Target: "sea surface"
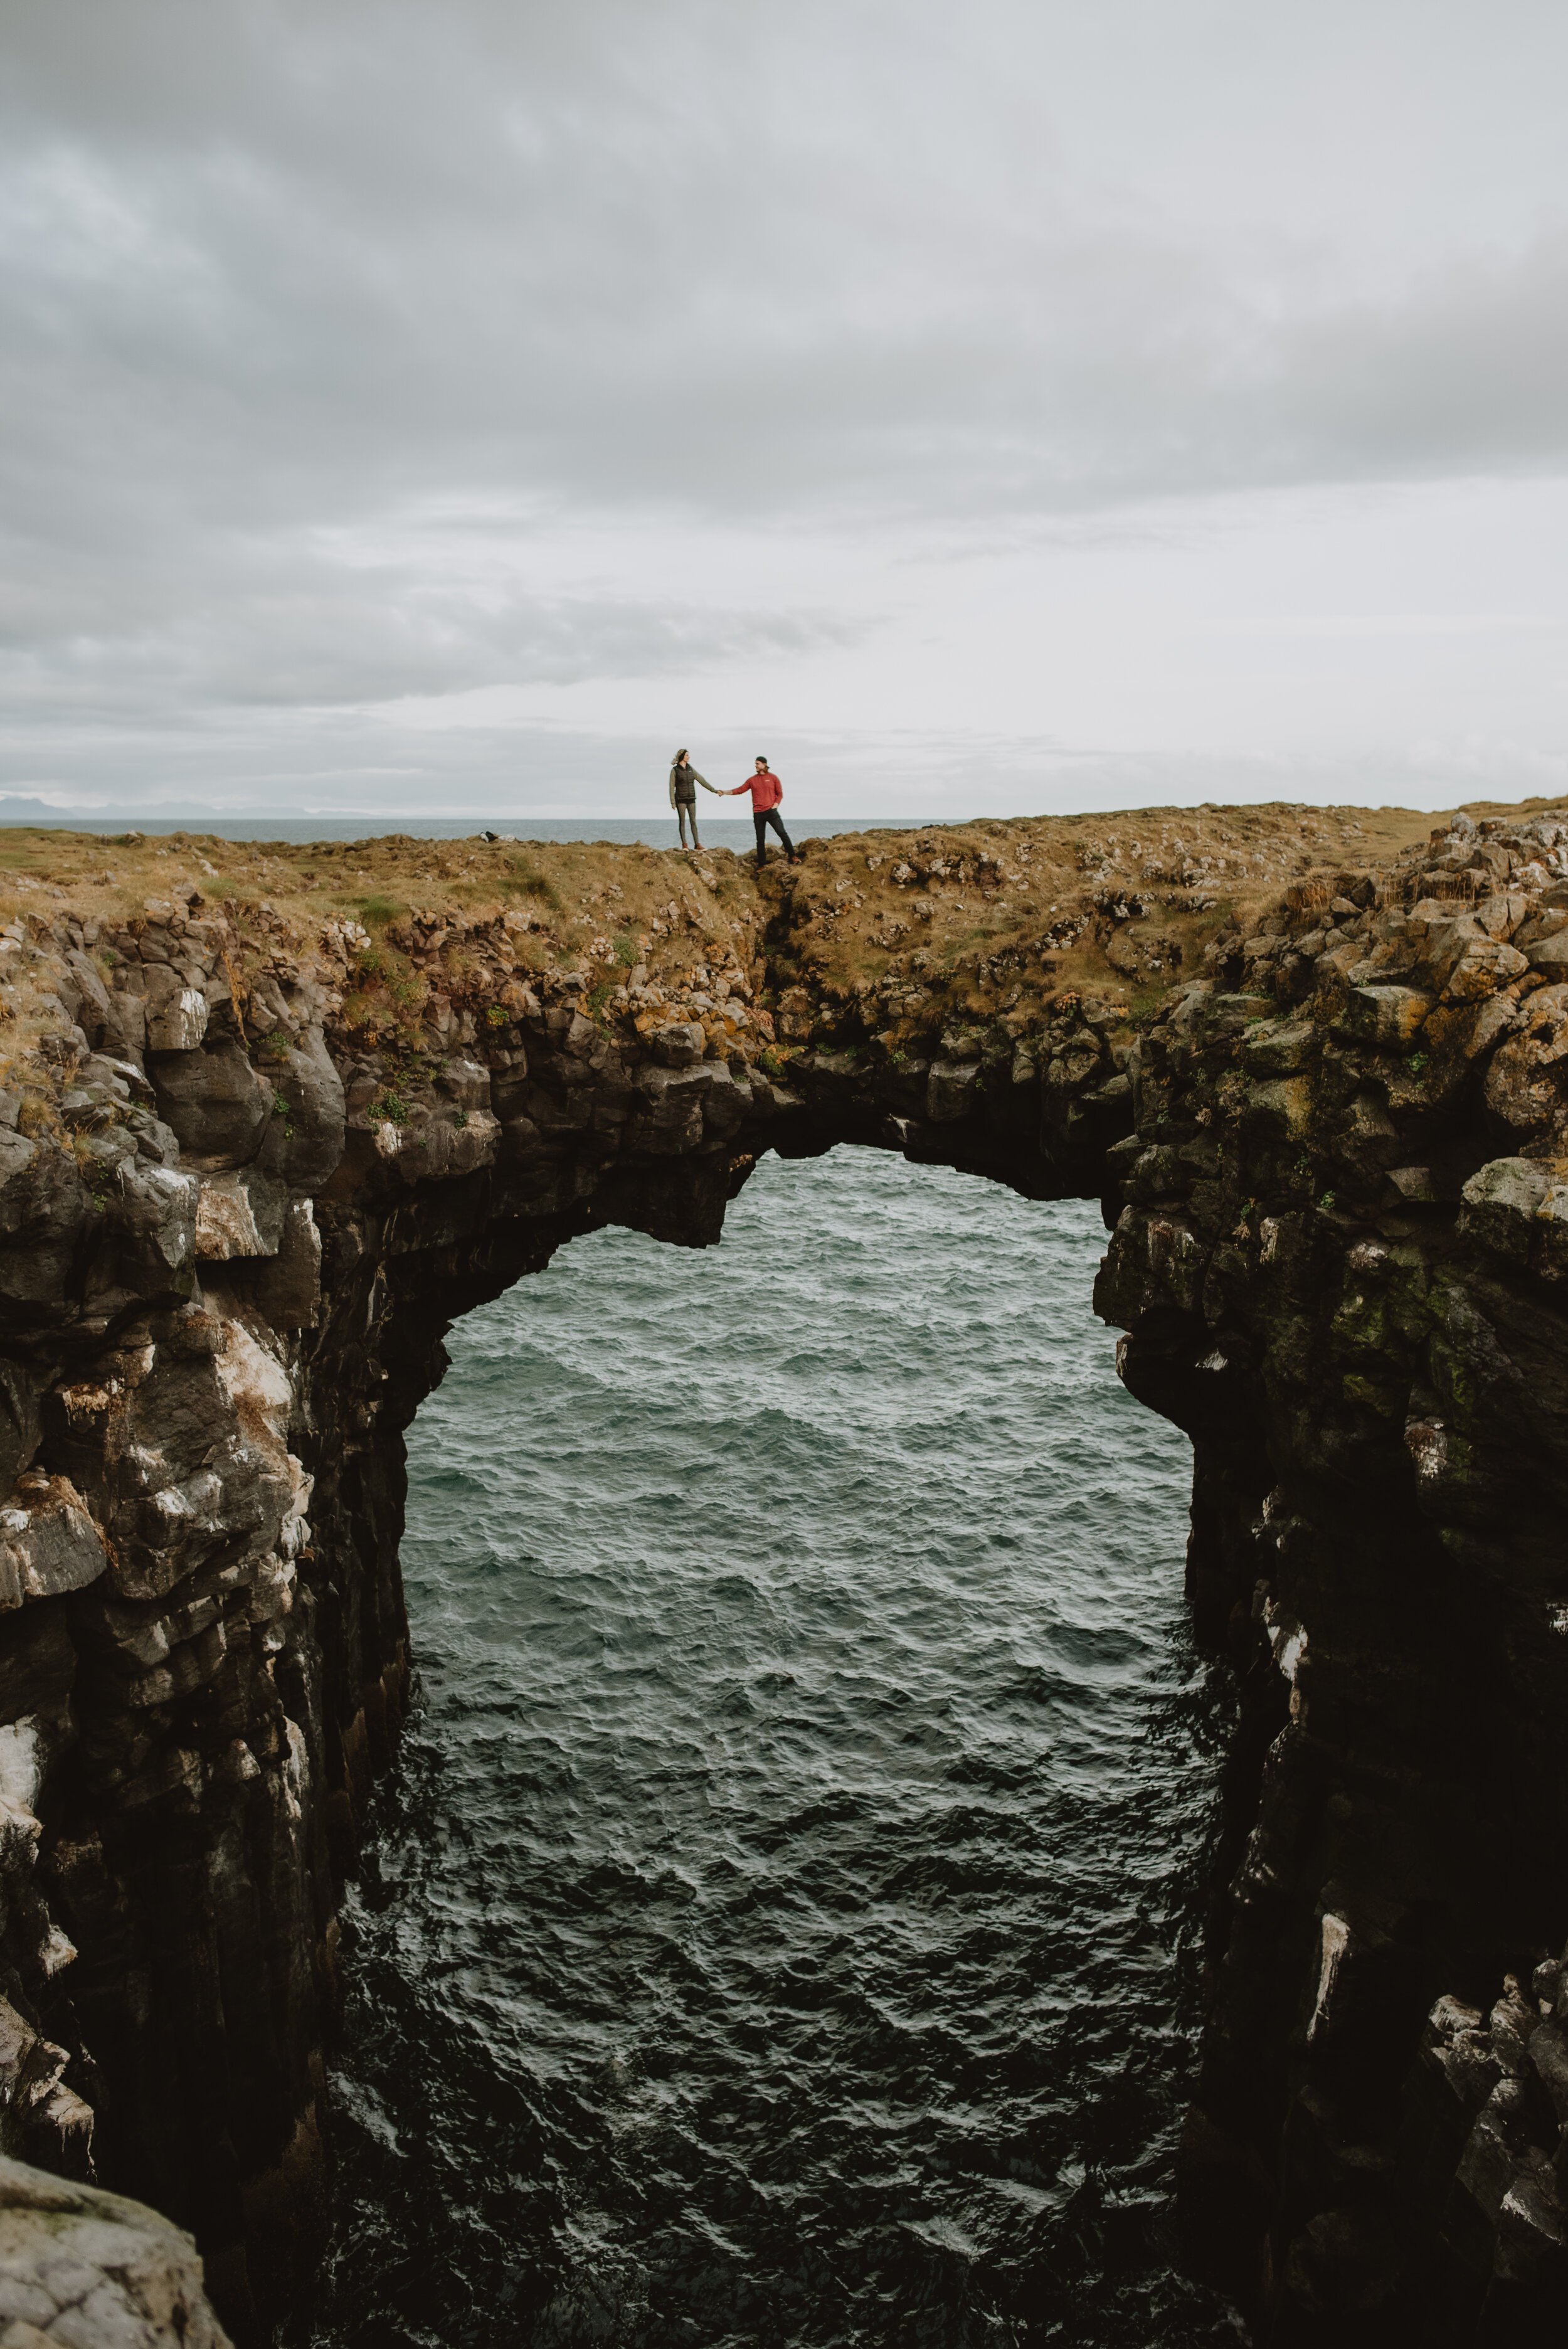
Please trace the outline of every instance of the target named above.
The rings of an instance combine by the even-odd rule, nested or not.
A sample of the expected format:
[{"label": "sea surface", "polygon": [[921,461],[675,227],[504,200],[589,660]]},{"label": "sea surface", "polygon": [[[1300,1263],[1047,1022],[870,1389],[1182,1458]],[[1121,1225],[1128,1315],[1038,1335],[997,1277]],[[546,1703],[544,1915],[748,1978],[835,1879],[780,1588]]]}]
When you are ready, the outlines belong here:
[{"label": "sea surface", "polygon": [[[0,805],[0,830],[81,833],[115,839],[134,836],[308,843],[322,842],[358,843],[392,835],[423,839],[481,839],[487,831],[499,839],[535,842],[584,842],[672,848],[680,845],[678,824],[673,814],[660,813],[657,791],[645,818],[428,817],[370,812],[352,819],[202,813],[178,819],[139,819],[134,812],[107,816],[47,812],[6,815]],[[920,829],[934,821],[929,817],[796,817],[786,811],[783,818],[794,840],[881,829]],[[750,814],[744,817],[702,818],[702,844],[751,854],[756,841]],[[780,854],[776,838],[769,843],[769,855]]]},{"label": "sea surface", "polygon": [[1089,1293],[1106,1236],[1092,1205],[1034,1205],[974,1179],[848,1148],[814,1163],[762,1162],[713,1250],[682,1251],[621,1231],[591,1237],[452,1331],[450,1371],[412,1429],[406,1568],[419,1701],[347,1909],[348,2029],[333,2089],[341,2164],[330,2259],[311,2318],[291,2338],[314,2348],[938,2349],[1047,2342],[1185,2349],[1239,2339],[1222,2305],[1175,2273],[1170,2200],[1175,2133],[1195,2046],[1198,1915],[1223,1721],[1219,1692],[1193,1658],[1180,1595],[1190,1456],[1185,1439],[1124,1394]]}]

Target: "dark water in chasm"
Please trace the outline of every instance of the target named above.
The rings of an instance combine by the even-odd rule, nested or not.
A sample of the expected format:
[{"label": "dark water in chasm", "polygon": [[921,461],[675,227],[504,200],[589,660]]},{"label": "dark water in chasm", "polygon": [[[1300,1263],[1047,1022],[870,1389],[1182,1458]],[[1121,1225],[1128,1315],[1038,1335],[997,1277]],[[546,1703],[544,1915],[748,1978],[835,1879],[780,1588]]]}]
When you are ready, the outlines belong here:
[{"label": "dark water in chasm", "polygon": [[584,1240],[452,1333],[452,1370],[411,1431],[407,1573],[421,1696],[346,1918],[350,2014],[335,2090],[341,2162],[332,2253],[304,2342],[318,2349],[469,2344],[624,2349],[1235,2344],[1224,2310],[1171,2269],[1171,2162],[1196,2023],[1196,1926],[1221,1730],[1218,1696],[1194,1662],[1181,1604],[1189,1447],[1121,1391],[1088,1295],[1105,1237],[1094,1206],[1028,1204],[995,1186],[859,1149],[803,1164],[766,1160],[731,1211],[721,1247],[691,1253],[618,1231]]}]

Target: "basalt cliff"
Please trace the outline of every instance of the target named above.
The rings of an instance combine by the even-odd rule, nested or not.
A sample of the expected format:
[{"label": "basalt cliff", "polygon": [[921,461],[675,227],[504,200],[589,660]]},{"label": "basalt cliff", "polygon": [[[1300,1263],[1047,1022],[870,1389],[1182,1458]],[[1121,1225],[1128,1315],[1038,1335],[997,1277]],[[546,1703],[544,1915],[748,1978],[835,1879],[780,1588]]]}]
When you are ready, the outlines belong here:
[{"label": "basalt cliff", "polygon": [[[259,2344],[310,2271],[330,2150],[325,2069],[339,1990],[336,1902],[407,1697],[410,1661],[398,1570],[405,1427],[441,1373],[452,1319],[606,1222],[707,1245],[758,1156],[870,1143],[1049,1196],[1102,1197],[1111,1235],[1098,1294],[1130,1389],[1191,1434],[1196,1462],[1188,1579],[1200,1637],[1233,1676],[1235,1712],[1208,1943],[1208,2023],[1178,2182],[1187,2258],[1233,2295],[1260,2344],[1532,2344],[1563,2337],[1568,2265],[1568,820],[1536,806],[1456,816],[1215,810],[838,836],[761,876],[729,854],[397,840],[295,850],[8,834],[0,869],[0,2154],[152,2202],[201,2243],[213,2300],[236,2340]],[[0,2245],[0,2319],[18,2259]]]}]

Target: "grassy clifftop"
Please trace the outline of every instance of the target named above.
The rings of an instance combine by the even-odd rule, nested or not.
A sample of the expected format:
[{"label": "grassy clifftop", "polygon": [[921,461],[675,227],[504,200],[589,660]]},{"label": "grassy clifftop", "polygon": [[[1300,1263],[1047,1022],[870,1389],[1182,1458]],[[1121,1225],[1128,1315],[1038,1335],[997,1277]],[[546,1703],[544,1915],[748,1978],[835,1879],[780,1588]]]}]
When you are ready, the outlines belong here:
[{"label": "grassy clifftop", "polygon": [[[191,833],[161,838],[22,829],[0,833],[0,1085],[36,1080],[51,1035],[68,1026],[51,972],[51,948],[83,955],[112,986],[116,937],[172,924],[172,960],[209,941],[240,995],[270,966],[320,969],[344,1039],[389,1064],[427,1046],[433,1007],[466,1004],[480,1035],[514,1019],[527,995],[562,998],[610,1029],[699,1023],[710,1053],[787,1058],[808,1042],[840,1042],[897,1054],[954,1026],[986,1025],[1024,1034],[1070,1003],[1134,1025],[1180,978],[1194,976],[1221,933],[1243,936],[1290,885],[1384,864],[1431,830],[1431,815],[1404,809],[1304,808],[1277,804],[920,826],[813,839],[794,868],[775,858],[759,878],[749,857],[609,843],[386,838],[307,844],[241,843]],[[1537,813],[1565,803],[1533,801],[1513,809],[1471,803],[1475,816]]]}]

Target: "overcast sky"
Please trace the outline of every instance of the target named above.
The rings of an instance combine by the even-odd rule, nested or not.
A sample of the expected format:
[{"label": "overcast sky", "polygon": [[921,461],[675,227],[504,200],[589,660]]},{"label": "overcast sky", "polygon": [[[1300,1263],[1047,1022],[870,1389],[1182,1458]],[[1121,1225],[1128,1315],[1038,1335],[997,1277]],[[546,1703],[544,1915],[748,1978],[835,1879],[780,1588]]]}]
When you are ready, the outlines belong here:
[{"label": "overcast sky", "polygon": [[1568,789],[1568,12],[1558,0],[7,0],[0,36],[1,789],[79,808],[176,803],[288,813],[633,813],[659,800],[676,742],[718,781],[769,752],[800,812],[967,813],[1248,796],[1445,802]]}]

